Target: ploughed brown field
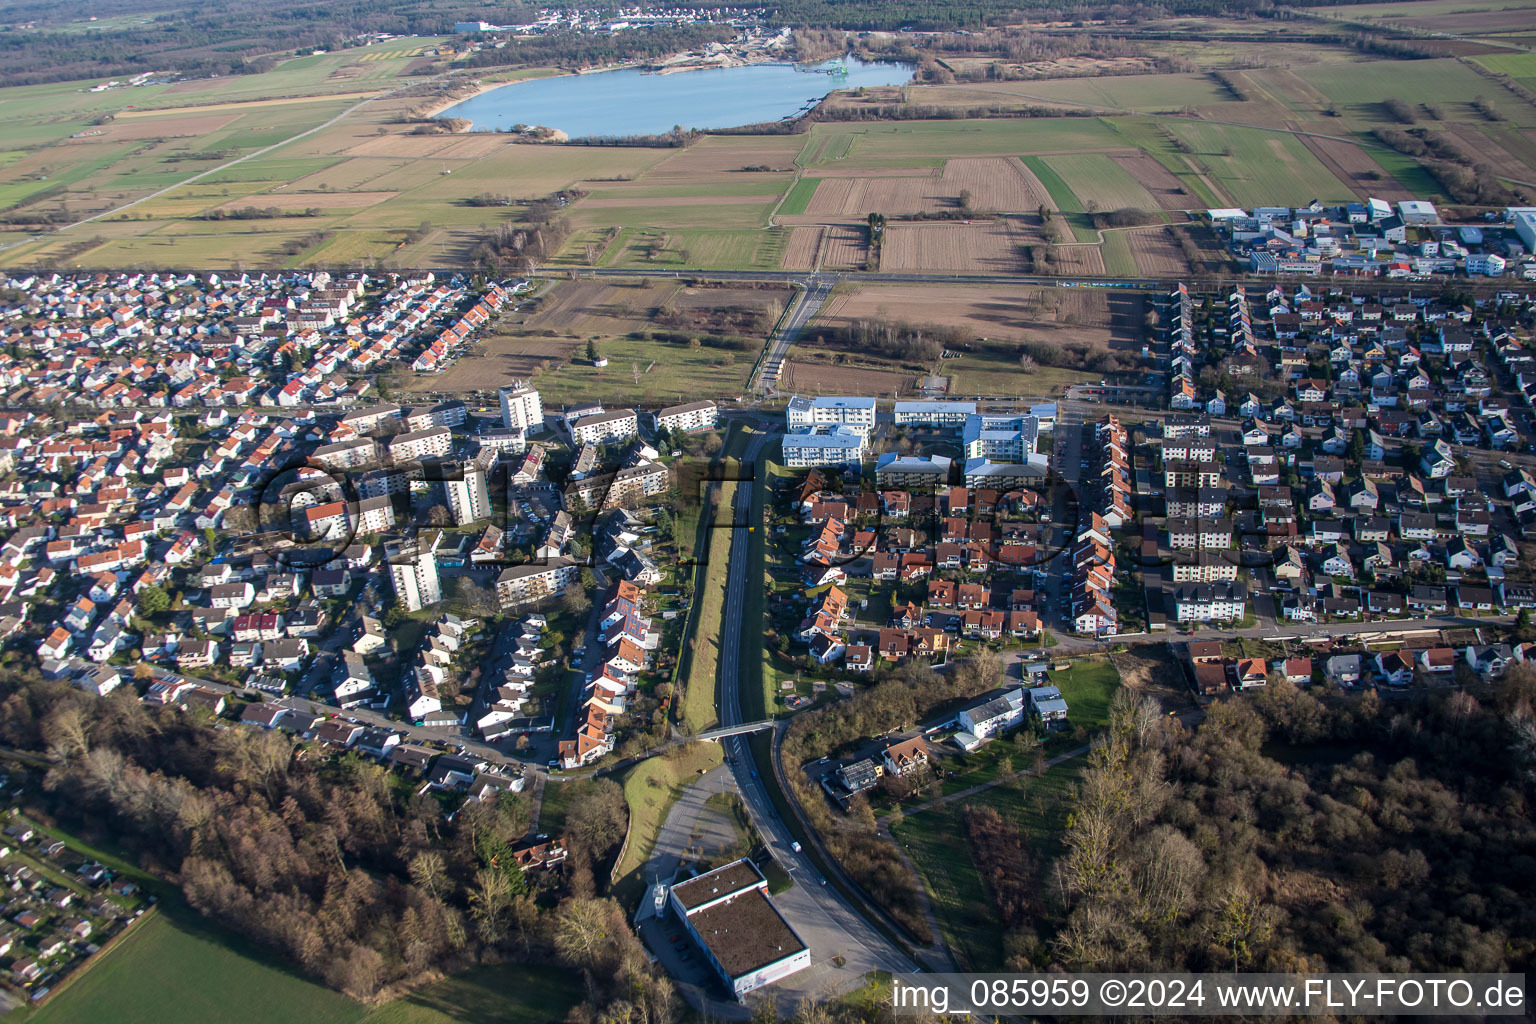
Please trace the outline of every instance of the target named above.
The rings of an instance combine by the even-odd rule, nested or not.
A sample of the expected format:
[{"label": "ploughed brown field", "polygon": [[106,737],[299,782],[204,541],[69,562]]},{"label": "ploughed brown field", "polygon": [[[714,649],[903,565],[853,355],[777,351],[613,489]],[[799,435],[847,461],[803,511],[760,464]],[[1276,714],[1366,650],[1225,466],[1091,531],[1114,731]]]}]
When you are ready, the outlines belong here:
[{"label": "ploughed brown field", "polygon": [[895,396],[912,392],[917,378],[915,374],[876,369],[864,366],[842,366],[816,361],[791,360],[785,364],[785,372],[780,381],[781,387],[802,394],[845,394],[887,396]]},{"label": "ploughed brown field", "polygon": [[1034,175],[1015,157],[948,159],[942,172],[902,170],[878,174],[862,171],[847,174],[825,173],[805,212],[807,217],[827,218],[846,217],[862,218],[877,212],[890,217],[960,212],[962,193],[969,193],[970,208],[978,212],[1031,212],[1043,205],[1054,210],[1049,194]]},{"label": "ploughed brown field", "polygon": [[881,247],[880,270],[885,271],[951,271],[973,273],[1011,273],[1020,271],[1023,239],[1010,228],[1010,218],[999,218],[990,220],[965,222],[927,222],[888,224]]},{"label": "ploughed brown field", "polygon": [[862,268],[866,262],[868,233],[866,227],[851,225],[832,225],[827,227],[822,245],[821,268],[829,270]]},{"label": "ploughed brown field", "polygon": [[819,255],[827,229],[821,225],[792,227],[781,265],[784,270],[811,270],[816,268],[816,261]]},{"label": "ploughed brown field", "polygon": [[1150,227],[1125,231],[1125,235],[1138,272],[1148,276],[1174,276],[1188,273],[1189,269],[1179,246],[1166,227]]},{"label": "ploughed brown field", "polygon": [[1163,210],[1178,210],[1196,208],[1200,205],[1198,199],[1187,191],[1177,177],[1152,156],[1143,152],[1137,151],[1133,153],[1117,154],[1111,158],[1123,168],[1149,192]]},{"label": "ploughed brown field", "polygon": [[959,328],[981,338],[1017,340],[1044,338],[1064,344],[1080,342],[1120,351],[1139,346],[1143,310],[1140,295],[1089,290],[1024,286],[916,285],[865,285],[835,296],[824,308],[817,322],[842,325],[868,320]]},{"label": "ploughed brown field", "polygon": [[[1299,141],[1333,173],[1352,188],[1359,196],[1380,198],[1390,202],[1418,197],[1384,170],[1359,146],[1349,142],[1308,135],[1298,135]],[[1296,125],[1307,130],[1319,130],[1330,126]]]}]

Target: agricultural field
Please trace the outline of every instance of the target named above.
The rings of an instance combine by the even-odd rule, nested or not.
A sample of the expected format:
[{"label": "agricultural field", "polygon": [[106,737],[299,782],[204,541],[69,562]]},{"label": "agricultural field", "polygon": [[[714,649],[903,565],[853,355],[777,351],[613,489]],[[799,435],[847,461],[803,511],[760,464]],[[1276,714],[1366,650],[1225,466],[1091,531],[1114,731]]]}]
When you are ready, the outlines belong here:
[{"label": "agricultural field", "polygon": [[1043,159],[1065,181],[1085,209],[1095,208],[1106,211],[1126,208],[1152,211],[1159,207],[1158,201],[1114,158],[1106,154],[1049,155]]},{"label": "agricultural field", "polygon": [[1387,99],[1397,99],[1412,105],[1430,104],[1443,110],[1450,119],[1481,124],[1486,120],[1468,105],[1479,96],[1492,98],[1506,112],[1505,116],[1517,127],[1536,126],[1536,107],[1524,104],[1461,61],[1449,58],[1414,61],[1406,67],[1402,62],[1386,61],[1364,62],[1354,66],[1322,67],[1308,71],[1307,82],[1327,97],[1343,116],[1372,124],[1393,124],[1397,123],[1380,105]]},{"label": "agricultural field", "polygon": [[[961,329],[977,339],[954,358],[941,360],[930,372],[950,378],[950,394],[1016,397],[1058,395],[1067,385],[1102,376],[1101,372],[1073,367],[1074,357],[1064,357],[1062,367],[1039,364],[1026,369],[1019,360],[1021,341],[1047,339],[1063,346],[1081,346],[1087,352],[1135,354],[1141,345],[1142,299],[1137,295],[1073,289],[881,284],[860,286],[834,294],[815,323],[840,326],[870,320]],[[895,388],[912,389],[918,375],[914,369],[861,355],[857,366],[812,358],[809,346],[797,346],[785,375],[794,374],[794,390],[813,392],[817,384],[825,394],[847,386],[849,393],[890,395]]]},{"label": "agricultural field", "polygon": [[1358,22],[1374,22],[1418,29],[1425,32],[1444,32],[1463,36],[1490,37],[1519,32],[1529,32],[1536,13],[1536,5],[1529,0],[1422,0],[1416,2],[1373,4],[1317,8],[1317,13]]},{"label": "agricultural field", "polygon": [[1356,199],[1354,192],[1325,167],[1293,136],[1238,127],[1179,122],[1170,129],[1210,171],[1210,178],[1240,206],[1304,204],[1315,198],[1325,202],[1344,202]]},{"label": "agricultural field", "polygon": [[880,270],[894,272],[917,271],[947,271],[989,274],[1020,272],[1022,236],[1012,228],[1015,218],[998,218],[967,223],[889,224],[881,248]]},{"label": "agricultural field", "polygon": [[875,368],[865,365],[846,365],[810,359],[792,358],[784,363],[779,385],[785,390],[804,395],[860,395],[893,398],[914,393],[918,375],[913,372]]},{"label": "agricultural field", "polygon": [[[789,292],[782,287],[693,288],[671,280],[557,282],[537,299],[533,310],[515,311],[500,318],[477,344],[444,372],[430,376],[405,375],[396,384],[400,389],[459,392],[490,390],[511,379],[532,379],[550,403],[591,400],[664,404],[688,400],[699,395],[734,395],[742,391],[768,331],[783,311]],[[683,339],[653,340],[636,336],[654,331],[740,336],[743,348],[692,346]],[[586,341],[592,340],[610,365],[599,369],[585,360]]]},{"label": "agricultural field", "polygon": [[[819,121],[797,134],[704,136],[683,147],[590,147],[527,144],[497,133],[445,134],[414,124],[411,118],[444,102],[426,86],[398,96],[393,89],[443,69],[432,38],[284,60],[266,74],[92,93],[87,82],[0,90],[0,216],[19,233],[0,252],[0,265],[235,267],[463,267],[496,229],[521,217],[522,204],[566,189],[581,193],[565,212],[569,241],[545,262],[557,267],[803,271],[864,269],[868,259],[866,218],[877,213],[892,221],[877,269],[965,274],[1026,270],[1020,248],[1062,242],[1045,272],[1088,276],[1168,263],[1134,238],[1106,241],[1089,214],[1123,208],[1172,213],[1222,206],[1346,200],[1361,196],[1445,198],[1417,161],[1383,149],[1371,131],[1398,124],[1382,104],[1391,97],[1412,104],[1424,127],[1449,132],[1515,182],[1536,180],[1536,109],[1499,82],[1533,82],[1536,56],[1508,51],[1409,61],[1361,60],[1335,46],[1283,43],[1264,67],[1242,67],[1235,24],[1210,17],[1157,21],[1157,32],[1204,36],[1207,47],[1181,51],[1167,39],[1149,41],[1147,55],[1002,61],[1012,79],[882,88],[835,97],[832,108],[902,104],[962,111],[1046,108],[1077,115],[893,121]],[[1360,9],[1363,17],[1418,12],[1430,17],[1531,10],[1431,1]],[[1154,74],[1157,57],[1178,52],[1198,69]],[[986,74],[995,60],[956,54],[958,74]],[[553,69],[531,67],[494,72],[486,82],[547,75]],[[1050,227],[1030,220],[1041,207],[1063,216]],[[94,220],[45,234],[42,229],[88,217]],[[1479,113],[1472,101],[1494,104],[1495,115]]]},{"label": "agricultural field", "polygon": [[1124,239],[1134,265],[1132,273],[1160,277],[1172,277],[1188,273],[1190,269],[1177,242],[1166,227],[1150,227],[1130,230],[1117,234]]},{"label": "agricultural field", "polygon": [[[815,322],[841,326],[865,319],[960,328],[983,340],[1019,341],[1044,335],[1064,342],[1081,342],[1111,350],[1128,350],[1140,347],[1142,304],[1139,296],[1094,290],[1052,288],[957,285],[861,285],[834,295]],[[946,360],[946,372],[951,369],[955,360]]]}]

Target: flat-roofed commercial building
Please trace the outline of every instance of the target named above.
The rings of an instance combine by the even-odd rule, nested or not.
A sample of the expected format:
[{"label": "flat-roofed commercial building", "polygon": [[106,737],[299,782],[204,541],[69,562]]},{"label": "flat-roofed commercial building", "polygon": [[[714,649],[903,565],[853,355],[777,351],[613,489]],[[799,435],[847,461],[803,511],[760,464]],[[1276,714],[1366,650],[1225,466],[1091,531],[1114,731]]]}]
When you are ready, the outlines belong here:
[{"label": "flat-roofed commercial building", "polygon": [[737,998],[811,966],[810,949],[783,918],[768,897],[766,878],[745,858],[670,887],[670,907],[683,922],[713,968]]}]

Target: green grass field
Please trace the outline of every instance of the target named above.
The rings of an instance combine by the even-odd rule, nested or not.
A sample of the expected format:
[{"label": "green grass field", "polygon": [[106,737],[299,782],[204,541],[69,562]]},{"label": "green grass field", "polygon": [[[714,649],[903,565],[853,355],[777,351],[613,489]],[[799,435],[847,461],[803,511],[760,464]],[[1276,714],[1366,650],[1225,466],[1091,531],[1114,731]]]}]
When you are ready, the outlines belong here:
[{"label": "green grass field", "polygon": [[687,669],[683,682],[683,721],[695,735],[719,722],[717,703],[719,651],[731,544],[735,543],[737,532],[717,528],[720,523],[729,521],[737,487],[735,480],[718,482],[719,504],[712,520],[701,520],[696,527],[695,558],[707,558],[698,587],[694,594],[685,656]]},{"label": "green grass field", "polygon": [[794,184],[780,206],[778,212],[784,215],[803,215],[821,182],[821,178],[800,178]]},{"label": "green grass field", "polygon": [[[610,364],[601,370],[588,364],[572,362],[537,375],[536,384],[547,401],[573,403],[585,400],[609,402],[642,398],[646,404],[688,401],[699,395],[736,395],[745,386],[756,352],[728,352],[706,347],[692,349],[676,344],[622,338],[600,342],[600,350]],[[719,362],[728,356],[733,360],[726,366]],[[639,368],[638,385],[633,373]]]},{"label": "green grass field", "polygon": [[1115,666],[1106,659],[1082,659],[1073,662],[1071,668],[1049,673],[1049,683],[1058,687],[1069,707],[1068,722],[1072,727],[1081,726],[1091,731],[1101,728],[1108,723],[1110,703],[1120,686],[1120,675]]},{"label": "green grass field", "polygon": [[258,952],[242,954],[227,939],[193,922],[183,924],[162,913],[140,924],[131,935],[30,1017],[13,1013],[5,1020],[45,1024],[190,1024],[269,1024],[445,1024],[449,1021],[521,1024],[539,1024],[560,1019],[580,997],[579,986],[568,974],[517,966],[480,968],[426,987],[408,997],[371,1009],[286,970]]},{"label": "green grass field", "polygon": [[[1081,770],[1081,758],[1050,768],[1040,778],[1028,777],[997,786],[974,796],[907,817],[891,831],[915,863],[925,883],[944,938],[962,971],[1000,970],[1004,965],[995,905],[972,860],[966,837],[964,809],[968,806],[990,806],[1029,838],[1043,884],[1050,859],[1057,855],[1072,791]],[[1018,767],[1025,768],[1025,755],[1020,755]]]},{"label": "green grass field", "polygon": [[1253,129],[1178,121],[1170,126],[1175,135],[1188,145],[1197,159],[1210,170],[1210,176],[1231,194],[1240,206],[1303,204],[1315,198],[1327,202],[1348,202],[1355,198],[1350,188],[1339,180],[1293,136]]},{"label": "green grass field", "polygon": [[[781,228],[766,229],[758,228],[731,231],[696,229],[679,230],[651,226],[623,228],[620,238],[602,262],[604,266],[625,267],[701,267],[720,270],[778,269],[788,237],[788,230]],[[605,227],[609,222],[593,217],[593,227]]]},{"label": "green grass field", "polygon": [[1380,105],[1386,100],[1395,98],[1409,104],[1432,104],[1444,108],[1452,120],[1480,122],[1482,117],[1465,105],[1478,96],[1489,96],[1508,110],[1506,116],[1515,124],[1523,127],[1536,124],[1536,108],[1517,102],[1506,102],[1503,90],[1458,60],[1448,58],[1410,62],[1371,61],[1339,66],[1327,65],[1307,70],[1306,81],[1324,94],[1343,112],[1353,118],[1373,123],[1396,124]]},{"label": "green grass field", "polygon": [[1098,209],[1106,211],[1124,208],[1156,210],[1159,206],[1151,194],[1122,167],[1105,154],[1081,154],[1077,155],[1055,155],[1042,158],[1061,178],[1070,183],[1070,189],[1087,209],[1089,203],[1096,204]]},{"label": "green grass field", "polygon": [[1009,83],[995,91],[1018,94],[1031,99],[1052,100],[1147,113],[1158,113],[1226,102],[1231,99],[1222,86],[1208,75],[1197,73],[1088,77]]},{"label": "green grass field", "polygon": [[354,1001],[265,961],[239,953],[209,931],[186,928],[158,913],[28,1019],[36,1024],[175,1024],[181,1022],[285,1020],[294,1024],[351,1024],[362,1021],[368,1011]]},{"label": "green grass field", "polygon": [[[802,157],[808,167],[838,161],[855,167],[880,166],[866,161],[885,159],[904,160],[987,154],[1013,155],[1036,152],[1101,149],[1115,145],[1114,135],[1103,120],[1094,118],[1046,118],[1034,119],[917,121],[886,124],[876,123],[864,124],[821,123],[813,126]],[[838,156],[840,147],[847,146],[847,153]]]},{"label": "green grass field", "polygon": [[1106,231],[1101,249],[1101,255],[1105,265],[1106,275],[1113,276],[1134,277],[1138,272],[1134,259],[1125,236],[1121,231]]},{"label": "green grass field", "polygon": [[627,894],[638,895],[645,881],[641,871],[650,857],[667,814],[685,789],[701,773],[723,763],[723,750],[718,743],[695,742],[680,748],[676,756],[656,756],[643,761],[626,773],[623,784],[624,794],[629,810],[628,840],[623,856],[614,869],[616,883],[624,888]]},{"label": "green grass field", "polygon": [[1094,374],[1066,367],[1037,366],[1033,371],[1026,371],[1018,364],[1016,356],[987,349],[962,353],[959,358],[945,361],[941,371],[952,376],[951,393],[955,395],[978,395],[1002,397],[1044,396],[1058,394],[1070,384],[1098,378]]}]

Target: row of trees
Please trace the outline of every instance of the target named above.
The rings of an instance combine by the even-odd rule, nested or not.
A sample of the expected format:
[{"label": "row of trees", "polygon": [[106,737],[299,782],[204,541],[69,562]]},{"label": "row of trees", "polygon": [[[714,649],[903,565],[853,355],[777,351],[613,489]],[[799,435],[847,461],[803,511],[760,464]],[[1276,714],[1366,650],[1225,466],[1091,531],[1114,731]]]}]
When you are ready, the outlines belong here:
[{"label": "row of trees", "polygon": [[890,321],[861,319],[845,325],[821,325],[810,329],[806,343],[856,352],[866,352],[913,363],[929,364],[938,359],[946,348],[957,347],[969,341],[971,336],[958,328],[927,324],[920,325]]},{"label": "row of trees", "polygon": [[1422,129],[1399,130],[1382,128],[1376,131],[1377,137],[1385,144],[1401,153],[1417,158],[1456,202],[1477,205],[1506,205],[1516,201],[1516,197],[1499,179],[1496,169],[1465,149],[1451,136]]}]

